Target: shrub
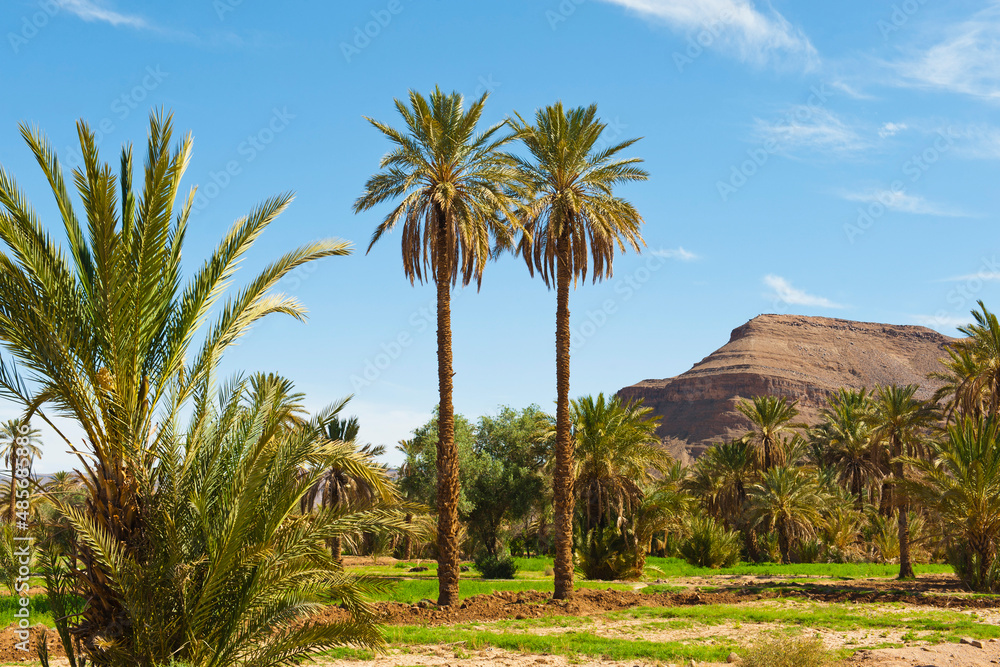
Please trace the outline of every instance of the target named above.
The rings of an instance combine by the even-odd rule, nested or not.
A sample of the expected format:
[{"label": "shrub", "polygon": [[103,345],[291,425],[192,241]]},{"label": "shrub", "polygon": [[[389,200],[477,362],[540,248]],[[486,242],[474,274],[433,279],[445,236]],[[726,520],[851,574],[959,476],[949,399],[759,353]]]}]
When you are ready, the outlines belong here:
[{"label": "shrub", "polygon": [[642,564],[645,554],[640,558],[635,548],[620,531],[612,527],[595,528],[583,534],[579,540],[576,552],[577,567],[587,580],[630,580],[642,578]]},{"label": "shrub", "polygon": [[515,561],[509,554],[499,555],[483,553],[476,557],[474,564],[475,569],[480,572],[484,579],[514,579],[519,567]]},{"label": "shrub", "polygon": [[805,540],[800,543],[797,549],[797,560],[801,563],[815,563],[819,561],[823,552],[823,546],[819,540],[814,539],[812,540]]},{"label": "shrub", "polygon": [[822,640],[817,637],[811,639],[782,637],[772,639],[764,643],[759,644],[748,651],[742,662],[743,667],[819,667],[828,663],[828,654],[823,648]]},{"label": "shrub", "polygon": [[995,559],[986,567],[981,567],[980,558],[969,546],[967,542],[960,542],[948,547],[947,552],[949,562],[954,569],[957,576],[973,591],[984,593],[995,593],[1000,592],[1000,559]]},{"label": "shrub", "polygon": [[689,521],[689,527],[690,536],[681,544],[680,553],[689,563],[702,567],[714,568],[729,567],[737,563],[740,555],[740,537],[738,532],[726,530],[724,526],[718,523],[711,517],[695,517]]}]

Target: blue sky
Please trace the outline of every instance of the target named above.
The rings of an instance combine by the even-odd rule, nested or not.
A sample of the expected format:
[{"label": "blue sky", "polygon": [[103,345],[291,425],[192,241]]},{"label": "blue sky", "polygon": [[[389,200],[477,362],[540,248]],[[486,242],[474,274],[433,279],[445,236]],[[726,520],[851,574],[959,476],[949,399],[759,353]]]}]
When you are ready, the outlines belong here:
[{"label": "blue sky", "polygon": [[[621,190],[644,214],[647,253],[617,258],[614,279],[573,292],[573,395],[611,391],[643,379],[677,375],[727,341],[732,328],[763,312],[795,313],[928,326],[953,335],[980,298],[996,309],[1000,266],[996,227],[1000,190],[1000,1],[846,0],[836,3],[727,0],[511,0],[500,3],[447,0],[364,0],[324,3],[187,0],[6,0],[0,7],[0,164],[15,174],[44,219],[58,225],[51,197],[16,128],[19,120],[45,129],[67,166],[74,166],[75,121],[81,117],[98,130],[104,158],[115,162],[122,142],[143,144],[149,111],[160,106],[173,110],[177,127],[194,134],[194,155],[185,182],[200,189],[198,212],[185,258],[193,268],[239,216],[269,195],[293,189],[298,197],[245,264],[244,278],[278,253],[315,238],[334,236],[355,242],[354,256],[329,259],[289,279],[282,288],[310,307],[308,324],[278,319],[264,323],[227,358],[224,370],[272,370],[291,377],[315,409],[351,392],[365,440],[391,445],[427,419],[437,400],[432,286],[411,287],[402,274],[398,233],[365,255],[368,239],[384,210],[354,216],[350,207],[388,145],[362,116],[397,124],[392,99],[439,85],[472,97],[488,90],[487,122],[561,100],[568,105],[598,104],[610,139],[644,137],[631,151],[645,159],[651,180]],[[522,263],[509,256],[488,267],[481,291],[457,290],[453,307],[456,409],[472,418],[502,405],[553,407],[555,295],[529,276]],[[73,466],[60,444],[47,437],[43,471]]]}]

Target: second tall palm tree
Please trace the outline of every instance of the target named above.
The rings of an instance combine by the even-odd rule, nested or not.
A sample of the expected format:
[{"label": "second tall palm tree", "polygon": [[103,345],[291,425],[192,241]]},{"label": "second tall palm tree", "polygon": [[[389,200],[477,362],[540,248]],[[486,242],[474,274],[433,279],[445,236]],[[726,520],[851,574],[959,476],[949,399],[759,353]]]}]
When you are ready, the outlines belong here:
[{"label": "second tall palm tree", "polygon": [[559,103],[537,111],[534,126],[519,116],[512,123],[530,153],[532,160],[519,160],[523,179],[532,193],[521,214],[525,233],[518,248],[533,275],[536,269],[548,287],[554,282],[557,289],[556,341],[557,399],[554,487],[555,532],[554,599],[567,599],[573,592],[572,523],[574,505],[573,488],[573,450],[570,409],[570,330],[569,287],[591,270],[595,282],[611,275],[615,248],[624,251],[627,246],[639,251],[644,242],[639,229],[644,220],[632,204],[613,195],[613,187],[624,182],[646,180],[649,175],[637,166],[639,158],[619,159],[615,156],[638,140],[630,140],[606,147],[599,145],[606,126],[598,118],[596,105],[567,110]]},{"label": "second tall palm tree", "polygon": [[487,96],[483,96],[465,110],[462,95],[436,90],[427,98],[411,90],[408,105],[398,99],[395,105],[406,126],[402,131],[369,119],[395,146],[381,161],[381,170],[367,181],[364,194],[355,202],[355,212],[362,212],[389,200],[401,200],[374,232],[369,249],[384,235],[402,221],[402,251],[405,276],[412,282],[433,279],[437,289],[439,404],[439,440],[437,448],[438,491],[437,495],[439,606],[457,604],[459,587],[458,502],[459,498],[458,459],[454,438],[453,377],[450,295],[455,284],[467,285],[474,279],[479,285],[494,242],[501,248],[512,245],[517,175],[512,158],[501,150],[513,137],[501,131],[506,123],[496,124],[480,134],[476,130]]}]

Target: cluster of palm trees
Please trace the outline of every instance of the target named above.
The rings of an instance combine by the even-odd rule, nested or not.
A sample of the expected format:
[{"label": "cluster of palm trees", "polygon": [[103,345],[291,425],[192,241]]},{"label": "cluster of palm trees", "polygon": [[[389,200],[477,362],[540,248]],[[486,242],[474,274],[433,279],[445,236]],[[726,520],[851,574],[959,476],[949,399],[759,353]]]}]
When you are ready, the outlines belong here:
[{"label": "cluster of palm trees", "polygon": [[[973,324],[959,329],[967,336],[951,344],[943,370],[932,375],[945,383],[930,400],[919,400],[917,385],[876,387],[874,391],[844,388],[831,396],[818,424],[810,428],[794,423],[797,405],[786,398],[758,397],[737,406],[753,425],[745,437],[710,448],[683,482],[699,512],[718,521],[723,530],[741,530],[749,556],[759,556],[761,536],[774,535],[782,560],[821,556],[817,541],[824,542],[828,559],[871,558],[867,549],[882,547],[882,557],[899,557],[899,578],[913,578],[912,531],[920,530],[926,551],[948,557],[961,577],[976,590],[1000,590],[1000,436],[996,412],[1000,356],[1000,324],[981,302]],[[895,530],[889,533],[889,523],[895,519]]]},{"label": "cluster of palm trees", "polygon": [[[557,296],[556,335],[556,420],[554,478],[555,542],[555,599],[566,599],[573,593],[573,445],[570,409],[570,286],[590,275],[596,281],[611,275],[615,250],[640,249],[642,218],[634,206],[614,194],[615,185],[647,179],[638,159],[618,157],[635,139],[605,147],[599,143],[606,126],[598,119],[596,106],[564,110],[561,102],[537,111],[533,125],[519,115],[480,131],[478,127],[488,95],[484,95],[466,109],[461,95],[436,90],[427,97],[411,90],[408,102],[395,101],[405,128],[399,129],[373,119],[369,121],[391,141],[392,149],[380,160],[380,171],[367,181],[364,194],[355,202],[356,213],[390,202],[395,205],[374,232],[369,249],[387,233],[401,224],[403,270],[409,281],[433,281],[437,291],[437,344],[439,395],[438,490],[437,494],[439,605],[458,603],[459,564],[458,463],[454,439],[453,374],[450,294],[455,285],[481,284],[486,263],[502,251],[520,254],[532,275],[537,270],[546,286],[555,285]],[[509,152],[518,143],[527,155]]]}]

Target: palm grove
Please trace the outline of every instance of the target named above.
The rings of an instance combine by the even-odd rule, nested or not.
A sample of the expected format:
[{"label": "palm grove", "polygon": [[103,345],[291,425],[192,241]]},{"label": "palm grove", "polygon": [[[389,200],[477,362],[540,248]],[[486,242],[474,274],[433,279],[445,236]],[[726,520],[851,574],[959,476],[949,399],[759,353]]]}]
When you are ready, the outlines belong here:
[{"label": "palm grove", "polygon": [[[570,399],[570,286],[611,276],[615,253],[643,248],[641,215],[614,189],[647,178],[639,159],[621,156],[635,141],[607,144],[595,107],[567,109],[558,104],[481,129],[486,95],[466,107],[461,96],[437,91],[396,102],[401,126],[370,120],[391,145],[355,205],[355,212],[386,207],[368,249],[399,227],[405,278],[434,284],[437,296],[438,407],[431,421],[398,446],[405,459],[395,478],[376,459],[383,449],[357,443],[357,422],[343,416],[346,400],[311,415],[287,378],[260,372],[220,378],[222,354],[257,322],[271,315],[307,316],[302,303],[279,292],[283,278],[303,264],[351,253],[351,244],[335,239],[314,242],[284,254],[235,289],[236,267],[292,200],[290,193],[272,197],[238,220],[200,267],[182,267],[181,257],[195,193],[180,188],[193,143],[188,135],[175,142],[171,116],[153,114],[142,169],[137,173],[127,144],[114,165],[101,161],[92,129],[77,124],[83,162],[68,181],[46,138],[26,124],[20,130],[51,188],[60,220],[45,226],[10,173],[0,168],[0,343],[0,392],[21,408],[21,418],[4,426],[9,467],[35,454],[38,440],[28,423],[45,422],[79,458],[79,470],[34,486],[31,507],[36,556],[70,663],[159,665],[174,661],[200,666],[288,664],[345,642],[375,649],[385,644],[366,597],[378,584],[344,572],[343,551],[434,557],[438,561],[439,605],[458,603],[460,560],[471,555],[484,575],[513,576],[512,552],[553,554],[554,598],[572,596],[575,571],[594,579],[641,577],[647,554],[676,555],[710,567],[750,560],[899,560],[901,576],[912,576],[913,557],[950,558],[960,576],[980,591],[1000,588],[996,551],[1000,530],[1000,426],[1000,325],[983,306],[941,370],[944,386],[932,402],[916,400],[916,386],[845,390],[832,397],[821,424],[807,429],[795,422],[796,406],[785,398],[757,397],[738,406],[751,424],[745,437],[713,447],[690,470],[673,463],[657,444],[657,420],[648,409],[603,396]],[[505,408],[472,424],[454,411],[450,295],[456,285],[481,284],[488,263],[509,251],[556,293],[556,411]],[[9,574],[17,493],[10,482],[0,566]],[[71,420],[86,436],[78,447],[61,435],[58,420]],[[331,603],[347,611],[340,621],[308,621]]]}]

